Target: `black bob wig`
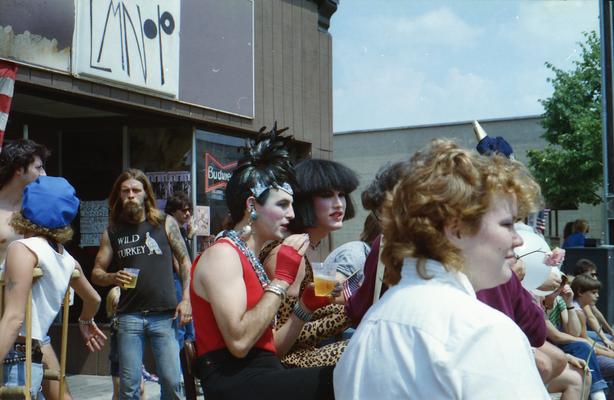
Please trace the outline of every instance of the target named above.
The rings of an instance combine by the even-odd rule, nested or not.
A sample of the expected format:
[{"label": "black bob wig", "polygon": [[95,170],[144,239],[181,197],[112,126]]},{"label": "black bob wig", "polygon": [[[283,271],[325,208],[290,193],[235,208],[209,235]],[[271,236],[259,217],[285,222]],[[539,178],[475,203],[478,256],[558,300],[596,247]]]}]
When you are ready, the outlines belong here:
[{"label": "black bob wig", "polygon": [[313,205],[313,197],[334,190],[345,193],[346,205],[344,220],[349,220],[355,216],[355,209],[350,194],[353,191],[357,188],[359,182],[355,172],[343,165],[334,161],[319,159],[308,159],[301,162],[296,166],[295,171],[299,189],[298,193],[294,199],[294,205],[295,217],[290,223],[290,230],[295,233],[302,233],[307,228],[316,226],[316,217]]}]

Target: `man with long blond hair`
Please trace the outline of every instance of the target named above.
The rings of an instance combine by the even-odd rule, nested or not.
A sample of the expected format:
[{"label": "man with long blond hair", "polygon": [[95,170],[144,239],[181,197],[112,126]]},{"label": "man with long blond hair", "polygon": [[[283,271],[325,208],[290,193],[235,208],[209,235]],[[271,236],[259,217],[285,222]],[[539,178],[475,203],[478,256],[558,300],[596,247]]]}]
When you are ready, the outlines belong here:
[{"label": "man with long blond hair", "polygon": [[[123,172],[114,183],[109,199],[109,226],[102,235],[100,247],[92,273],[92,281],[101,286],[117,285],[123,288],[117,309],[118,327],[118,344],[120,367],[120,399],[139,399],[139,390],[144,343],[149,340],[155,360],[161,386],[161,399],[181,399],[181,384],[178,347],[172,321],[178,317],[181,325],[191,321],[191,307],[189,297],[190,259],[176,220],[155,208],[155,198],[151,184],[143,172],[137,169],[130,169]],[[177,304],[173,280],[173,256],[179,262],[182,287],[182,300]]]}]

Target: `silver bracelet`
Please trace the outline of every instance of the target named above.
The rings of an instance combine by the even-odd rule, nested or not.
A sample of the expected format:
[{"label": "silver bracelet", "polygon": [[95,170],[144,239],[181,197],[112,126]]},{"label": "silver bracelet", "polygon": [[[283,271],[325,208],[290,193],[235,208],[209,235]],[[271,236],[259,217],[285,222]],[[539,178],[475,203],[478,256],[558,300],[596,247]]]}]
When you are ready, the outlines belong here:
[{"label": "silver bracelet", "polygon": [[302,308],[299,302],[297,301],[294,306],[293,308],[293,312],[300,320],[304,322],[308,322],[311,321],[312,317],[313,314],[308,312]]},{"label": "silver bracelet", "polygon": [[87,320],[83,320],[80,318],[79,317],[78,322],[80,326],[88,325],[92,325],[94,322],[94,318],[89,319]]},{"label": "silver bracelet", "polygon": [[281,298],[282,302],[285,301],[286,297],[286,289],[284,289],[281,285],[274,283],[270,282],[265,288],[264,291],[273,293]]}]

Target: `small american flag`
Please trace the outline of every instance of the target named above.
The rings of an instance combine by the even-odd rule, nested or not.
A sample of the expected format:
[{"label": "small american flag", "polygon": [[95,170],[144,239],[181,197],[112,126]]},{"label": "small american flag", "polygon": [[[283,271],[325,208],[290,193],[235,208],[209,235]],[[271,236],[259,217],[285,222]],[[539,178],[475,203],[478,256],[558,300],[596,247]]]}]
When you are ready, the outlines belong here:
[{"label": "small american flag", "polygon": [[353,293],[359,288],[362,283],[363,278],[363,274],[358,270],[344,280],[342,284],[342,291],[343,295],[346,300],[350,298]]},{"label": "small american flag", "polygon": [[0,60],[0,152],[2,147],[4,136],[13,95],[15,78],[17,71],[17,65],[8,61]]},{"label": "small american flag", "polygon": [[546,224],[547,219],[549,215],[550,209],[542,209],[538,214],[536,220],[536,225],[535,227],[542,235],[545,234]]}]

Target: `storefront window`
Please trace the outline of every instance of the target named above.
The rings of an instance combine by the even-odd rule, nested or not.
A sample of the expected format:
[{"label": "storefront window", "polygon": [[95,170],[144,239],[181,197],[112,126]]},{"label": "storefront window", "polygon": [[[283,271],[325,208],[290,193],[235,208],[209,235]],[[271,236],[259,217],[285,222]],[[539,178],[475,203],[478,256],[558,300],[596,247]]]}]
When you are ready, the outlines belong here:
[{"label": "storefront window", "polygon": [[196,195],[197,205],[195,209],[195,214],[197,241],[197,251],[202,252],[213,242],[214,236],[223,229],[223,224],[228,212],[224,196],[226,185],[241,155],[239,148],[245,146],[245,139],[226,135],[196,130]]},{"label": "storefront window", "polygon": [[191,151],[192,141],[192,128],[188,126],[178,127],[128,127],[130,155],[129,162],[130,167],[140,169],[147,174],[153,186],[158,208],[163,209],[168,198],[181,191],[191,198],[191,173],[192,155]]}]

